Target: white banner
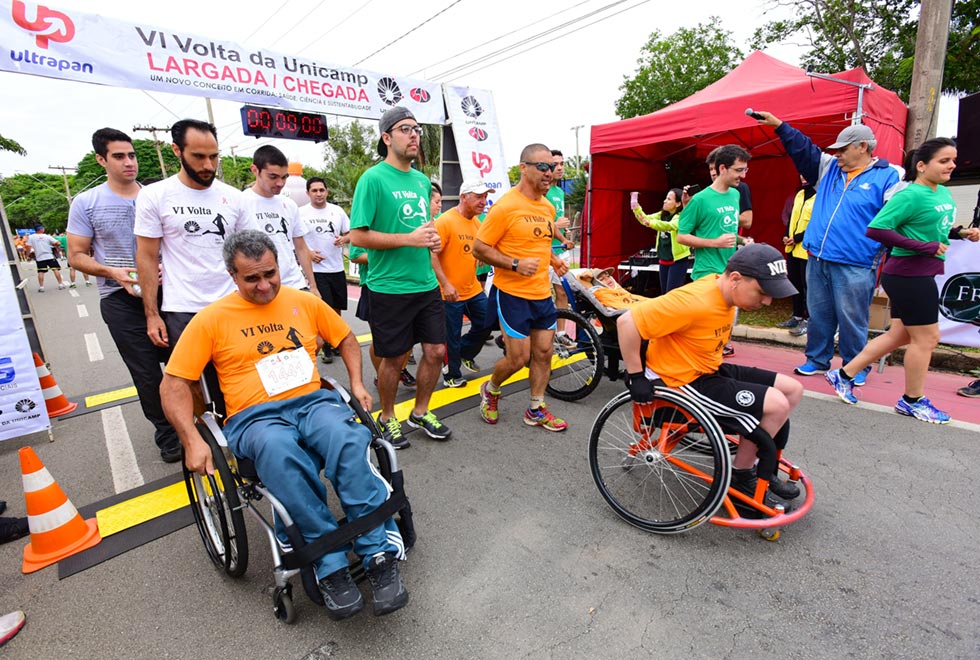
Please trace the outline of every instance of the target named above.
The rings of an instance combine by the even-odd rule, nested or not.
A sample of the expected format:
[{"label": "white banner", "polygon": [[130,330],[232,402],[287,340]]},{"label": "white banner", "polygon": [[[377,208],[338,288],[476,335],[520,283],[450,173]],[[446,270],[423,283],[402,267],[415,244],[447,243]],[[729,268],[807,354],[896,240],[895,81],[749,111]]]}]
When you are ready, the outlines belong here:
[{"label": "white banner", "polygon": [[31,350],[22,319],[10,267],[5,263],[0,266],[0,309],[6,310],[0,317],[0,441],[48,429],[50,425]]},{"label": "white banner", "polygon": [[498,199],[500,194],[509,190],[510,186],[492,93],[488,91],[446,85],[444,89],[446,105],[451,123],[463,179],[480,178],[497,192],[488,198],[488,205]]},{"label": "white banner", "polygon": [[961,240],[953,240],[945,254],[946,258],[945,274],[935,277],[940,293],[940,308],[939,323],[942,343],[965,346],[980,347],[980,244]]},{"label": "white banner", "polygon": [[101,16],[14,0],[0,0],[0,70],[76,81],[162,92],[200,96],[314,112],[375,119],[395,104],[409,107],[420,123],[445,124],[445,113],[439,100],[440,84],[393,75],[350,68],[268,50],[246,49],[237,43],[139,24],[128,23]]}]

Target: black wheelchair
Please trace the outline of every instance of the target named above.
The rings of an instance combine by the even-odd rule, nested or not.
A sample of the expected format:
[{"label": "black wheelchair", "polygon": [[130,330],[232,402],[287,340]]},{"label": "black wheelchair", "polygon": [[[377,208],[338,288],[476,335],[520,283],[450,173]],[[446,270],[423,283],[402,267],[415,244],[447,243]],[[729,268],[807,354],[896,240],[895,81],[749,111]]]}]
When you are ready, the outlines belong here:
[{"label": "black wheelchair", "polygon": [[[351,415],[371,431],[372,462],[380,475],[390,484],[392,491],[388,499],[375,511],[355,520],[340,519],[338,530],[308,543],[304,540],[288,511],[263,484],[251,460],[234,456],[230,451],[221,429],[224,412],[223,400],[214,383],[209,387],[206,377],[201,382],[207,409],[197,420],[197,428],[211,450],[215,474],[203,476],[183,468],[184,479],[195,522],[207,553],[214,565],[230,577],[240,577],[246,572],[249,556],[248,542],[243,510],[249,511],[265,531],[271,548],[275,586],[273,592],[273,611],[276,617],[286,623],[292,623],[296,616],[290,579],[299,573],[305,593],[315,604],[324,605],[312,563],[321,556],[347,544],[394,516],[407,550],[414,545],[416,538],[410,505],[404,490],[404,483],[394,449],[383,439],[374,419],[342,386],[332,379],[321,379],[321,387],[336,391],[351,408]],[[355,582],[363,581],[365,576],[359,559],[351,562],[350,570]],[[290,543],[282,543],[275,532],[275,517],[283,524]],[[257,503],[266,498],[273,514],[268,518],[259,511]]]}]

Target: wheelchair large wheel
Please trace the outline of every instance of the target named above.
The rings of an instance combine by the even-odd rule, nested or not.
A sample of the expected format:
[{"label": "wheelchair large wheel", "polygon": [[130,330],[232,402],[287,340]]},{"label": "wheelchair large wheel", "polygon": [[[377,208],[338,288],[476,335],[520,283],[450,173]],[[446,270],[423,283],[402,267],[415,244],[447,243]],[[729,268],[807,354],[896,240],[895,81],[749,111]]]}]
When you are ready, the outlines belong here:
[{"label": "wheelchair large wheel", "polygon": [[198,424],[198,430],[211,449],[215,474],[202,476],[183,468],[185,482],[195,522],[207,552],[212,561],[230,577],[239,577],[246,572],[248,561],[248,549],[246,528],[234,477],[225,458],[223,451],[205,424]]},{"label": "wheelchair large wheel", "polygon": [[558,319],[552,359],[551,374],[546,390],[549,395],[559,400],[572,401],[585,397],[598,387],[601,377],[604,361],[603,349],[596,329],[583,315],[569,309],[561,309],[557,311]]},{"label": "wheelchair large wheel", "polygon": [[589,460],[592,476],[603,498],[616,514],[631,524],[645,530],[662,534],[680,533],[706,522],[722,505],[730,480],[730,457],[725,436],[712,416],[682,393],[657,387],[652,404],[635,406],[626,391],[615,397],[602,409],[593,426],[589,446]]}]

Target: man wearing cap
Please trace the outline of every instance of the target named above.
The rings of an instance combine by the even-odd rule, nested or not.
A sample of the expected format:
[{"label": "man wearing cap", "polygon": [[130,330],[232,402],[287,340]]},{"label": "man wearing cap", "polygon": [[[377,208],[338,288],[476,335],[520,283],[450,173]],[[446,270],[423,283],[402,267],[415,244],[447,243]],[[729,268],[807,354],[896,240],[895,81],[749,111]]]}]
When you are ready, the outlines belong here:
[{"label": "man wearing cap", "polygon": [[558,233],[555,223],[555,208],[544,198],[551,185],[554,166],[550,149],[542,144],[530,144],[522,150],[520,161],[521,178],[518,184],[493,204],[474,241],[473,250],[477,259],[494,267],[494,281],[489,298],[490,313],[499,321],[506,350],[505,356],[497,361],[490,379],[481,388],[481,417],[490,425],[498,422],[498,404],[504,382],[525,365],[529,365],[530,403],[524,414],[524,423],[554,432],[566,431],[567,423],[550,412],[544,402],[545,390],[550,377],[554,335],[557,324],[557,311],[552,297],[548,271],[549,263],[559,277],[565,274],[569,266],[551,251],[551,241]]},{"label": "man wearing cap", "polygon": [[[808,181],[815,182],[816,194],[810,221],[802,243],[809,255],[807,270],[807,306],[810,316],[807,332],[806,362],[794,369],[798,375],[824,374],[830,367],[834,352],[834,335],[839,331],[839,351],[845,364],[856,357],[867,342],[870,304],[875,286],[875,269],[883,246],[866,236],[867,227],[891,196],[901,188],[902,169],[872,155],[877,142],[870,127],[857,124],[845,128],[828,148],[833,155],[824,153],[806,136],[769,112],[757,111],[763,118],[759,123],[773,127],[799,172]],[[867,370],[855,376],[855,385],[864,385]]]},{"label": "man wearing cap", "polygon": [[[667,386],[683,391],[712,413],[726,431],[739,433],[750,442],[740,442],[733,464],[732,486],[770,507],[800,496],[797,487],[777,479],[777,452],[787,445],[790,415],[802,399],[803,386],[791,377],[760,369],[723,362],[722,351],[730,336],[736,309],[753,310],[797,292],[786,276],[786,263],[778,249],[762,243],[745,246],[730,258],[722,274],[712,274],[631,308],[617,322],[619,344],[628,373],[631,398],[641,406],[652,402],[652,385],[646,374],[662,379]],[[650,340],[645,359],[641,355],[641,341]],[[757,456],[759,460],[758,473],[752,469]],[[753,509],[745,508],[742,515],[753,515]]]},{"label": "man wearing cap", "polygon": [[422,359],[418,367],[415,405],[407,421],[410,427],[422,429],[430,438],[448,440],[452,432],[427,407],[440,373],[445,354],[446,331],[444,309],[437,280],[432,265],[430,251],[438,252],[441,241],[431,220],[429,208],[431,185],[429,179],[410,165],[418,155],[422,130],[407,107],[395,106],[381,117],[378,153],[384,160],[368,170],[358,181],[352,202],[351,245],[366,248],[370,265],[366,284],[370,302],[370,322],[375,352],[381,361],[378,377],[378,387],[381,409],[378,419],[386,439],[399,449],[409,446],[394,412],[395,396],[405,356],[416,342],[422,344]]},{"label": "man wearing cap", "polygon": [[[439,216],[435,221],[435,227],[440,235],[441,250],[432,256],[432,264],[441,289],[446,318],[447,350],[448,361],[443,381],[447,387],[461,387],[467,382],[461,375],[461,362],[471,371],[479,371],[474,361],[492,330],[485,327],[487,300],[476,274],[476,262],[472,250],[473,242],[481,223],[477,217],[485,211],[488,195],[494,190],[479,179],[468,179],[460,187],[458,205]],[[470,320],[470,330],[461,337],[464,313]]]}]

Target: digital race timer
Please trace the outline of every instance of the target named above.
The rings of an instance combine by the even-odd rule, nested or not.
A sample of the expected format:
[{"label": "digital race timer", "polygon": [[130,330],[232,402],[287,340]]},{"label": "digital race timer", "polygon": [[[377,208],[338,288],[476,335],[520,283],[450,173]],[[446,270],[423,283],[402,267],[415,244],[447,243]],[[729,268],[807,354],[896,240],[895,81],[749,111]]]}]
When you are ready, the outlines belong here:
[{"label": "digital race timer", "polygon": [[245,105],[241,110],[243,133],[247,136],[307,140],[317,143],[328,139],[327,118],[323,115],[299,112],[291,110]]}]

